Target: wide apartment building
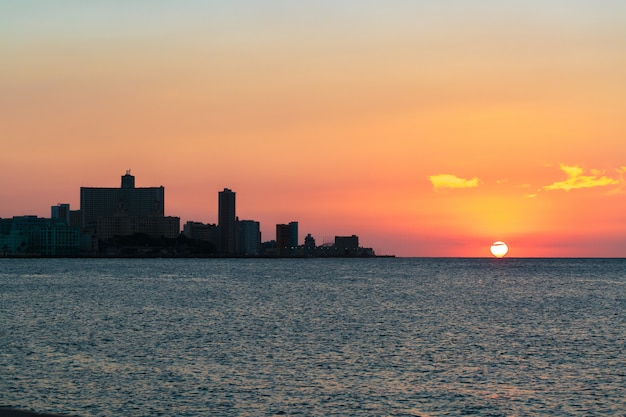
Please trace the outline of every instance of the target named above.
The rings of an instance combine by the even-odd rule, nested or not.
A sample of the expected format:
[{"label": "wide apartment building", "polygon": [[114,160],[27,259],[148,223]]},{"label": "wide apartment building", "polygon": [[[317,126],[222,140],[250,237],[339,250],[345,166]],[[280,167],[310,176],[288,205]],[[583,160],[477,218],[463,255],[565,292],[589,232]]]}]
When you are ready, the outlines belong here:
[{"label": "wide apartment building", "polygon": [[135,187],[135,177],[128,171],[121,178],[121,188],[81,187],[80,192],[80,200],[83,230],[94,235],[100,239],[107,239],[114,236],[122,236],[140,233],[155,237],[176,238],[180,232],[180,217],[164,217],[164,207],[165,191],[163,186],[157,187]]},{"label": "wide apartment building", "polygon": [[81,236],[79,227],[74,227],[59,219],[38,218],[37,216],[16,216],[11,219],[0,219],[0,255],[32,255],[55,256],[75,256],[80,254],[81,244]]}]

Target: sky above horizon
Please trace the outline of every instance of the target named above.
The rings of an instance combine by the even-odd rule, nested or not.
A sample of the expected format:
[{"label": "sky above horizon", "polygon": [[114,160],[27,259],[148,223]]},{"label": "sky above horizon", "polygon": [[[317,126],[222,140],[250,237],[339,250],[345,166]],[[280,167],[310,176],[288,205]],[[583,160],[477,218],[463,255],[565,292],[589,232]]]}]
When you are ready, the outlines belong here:
[{"label": "sky above horizon", "polygon": [[360,243],[381,253],[402,256],[488,256],[491,243],[499,239],[510,245],[509,257],[626,257],[626,1],[496,1],[426,0],[289,2],[275,1],[15,1],[0,2],[0,174],[0,218],[29,214],[49,217],[52,204],[67,203],[78,210],[80,186],[117,187],[126,169],[131,169],[138,186],[165,186],[167,215],[208,223],[217,223],[217,195],[225,186],[236,192],[238,218],[260,221],[264,240],[275,239],[275,224],[299,220],[301,241],[310,232],[319,243],[331,241],[335,235],[359,235]]}]

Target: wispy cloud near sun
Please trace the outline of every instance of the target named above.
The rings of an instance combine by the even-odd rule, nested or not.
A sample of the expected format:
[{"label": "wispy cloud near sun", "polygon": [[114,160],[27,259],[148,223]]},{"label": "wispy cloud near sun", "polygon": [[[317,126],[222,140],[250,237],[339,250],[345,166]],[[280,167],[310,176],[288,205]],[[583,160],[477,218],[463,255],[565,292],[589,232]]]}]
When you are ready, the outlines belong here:
[{"label": "wispy cloud near sun", "polygon": [[582,167],[571,165],[560,164],[560,169],[567,174],[567,178],[562,181],[555,182],[552,184],[542,187],[542,190],[552,191],[555,190],[563,190],[568,191],[575,189],[601,187],[612,185],[617,185],[622,182],[618,179],[612,178],[605,175],[600,170],[592,169],[585,176],[585,172]]},{"label": "wispy cloud near sun", "polygon": [[430,180],[435,190],[439,189],[454,188],[474,188],[478,186],[479,182],[478,178],[467,179],[461,178],[451,174],[440,174],[436,175],[429,176],[429,180]]}]

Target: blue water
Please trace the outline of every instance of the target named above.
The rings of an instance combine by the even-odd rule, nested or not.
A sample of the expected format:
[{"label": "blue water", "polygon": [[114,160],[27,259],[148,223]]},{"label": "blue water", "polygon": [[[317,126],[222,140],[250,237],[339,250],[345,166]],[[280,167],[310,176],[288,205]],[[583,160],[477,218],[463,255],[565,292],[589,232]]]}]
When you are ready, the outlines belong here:
[{"label": "blue water", "polygon": [[84,416],[350,416],[517,416],[540,415],[565,416],[626,415],[626,259],[384,259],[149,259],[101,260],[77,259],[0,259],[0,406]]}]

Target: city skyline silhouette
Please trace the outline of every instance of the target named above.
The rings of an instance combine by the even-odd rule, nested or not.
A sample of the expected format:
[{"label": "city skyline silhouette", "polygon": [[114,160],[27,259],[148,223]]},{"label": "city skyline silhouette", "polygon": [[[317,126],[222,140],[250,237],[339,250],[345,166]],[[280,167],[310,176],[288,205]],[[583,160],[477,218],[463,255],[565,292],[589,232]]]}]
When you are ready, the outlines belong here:
[{"label": "city skyline silhouette", "polygon": [[5,256],[180,256],[188,257],[194,256],[333,257],[341,256],[362,257],[371,257],[376,255],[372,249],[361,247],[357,236],[334,236],[334,244],[324,243],[318,246],[310,233],[303,238],[299,236],[299,222],[291,221],[287,224],[275,224],[275,238],[263,242],[259,220],[239,219],[236,209],[236,193],[227,187],[219,191],[218,224],[205,224],[191,219],[182,226],[179,217],[165,215],[165,203],[166,195],[164,187],[136,187],[135,177],[129,168],[122,176],[119,187],[80,187],[80,208],[72,209],[71,204],[61,203],[51,206],[50,216],[41,218],[33,215],[17,215],[7,219],[0,218],[0,255]]}]

